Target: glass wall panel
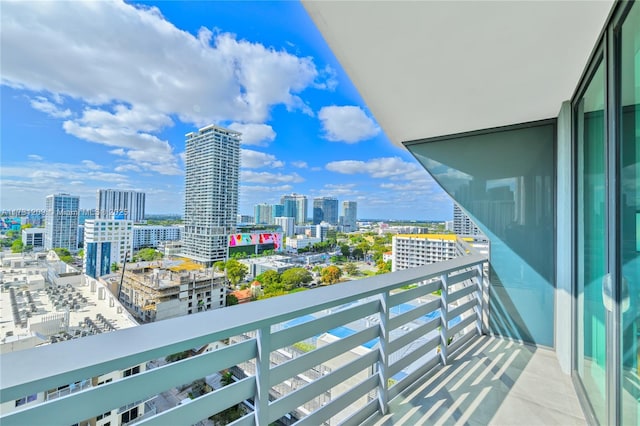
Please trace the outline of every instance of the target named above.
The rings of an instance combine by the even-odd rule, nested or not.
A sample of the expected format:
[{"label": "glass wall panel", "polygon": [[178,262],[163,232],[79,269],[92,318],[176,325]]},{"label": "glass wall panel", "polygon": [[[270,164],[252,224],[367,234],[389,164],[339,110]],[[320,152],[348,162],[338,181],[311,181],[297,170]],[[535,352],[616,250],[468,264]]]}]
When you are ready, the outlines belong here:
[{"label": "glass wall panel", "polygon": [[620,213],[621,273],[622,277],[621,300],[621,340],[622,344],[621,357],[621,382],[622,424],[640,424],[639,408],[640,392],[639,361],[640,356],[638,340],[640,336],[638,332],[640,323],[640,138],[640,4],[636,3],[623,23],[621,31],[621,125],[620,134],[621,146]]},{"label": "glass wall panel", "polygon": [[605,115],[605,91],[604,64],[600,63],[582,98],[576,105],[575,115],[577,134],[577,156],[578,160],[577,181],[577,298],[577,371],[595,415],[600,424],[606,424],[607,415],[606,404],[606,338],[605,307],[603,299],[603,280],[607,271],[607,227],[606,208],[607,204],[605,142],[606,138]]},{"label": "glass wall panel", "polygon": [[410,144],[406,146],[440,184],[458,203],[491,240],[491,253],[490,328],[493,333],[549,347],[554,345],[554,184],[555,122],[545,122]]}]

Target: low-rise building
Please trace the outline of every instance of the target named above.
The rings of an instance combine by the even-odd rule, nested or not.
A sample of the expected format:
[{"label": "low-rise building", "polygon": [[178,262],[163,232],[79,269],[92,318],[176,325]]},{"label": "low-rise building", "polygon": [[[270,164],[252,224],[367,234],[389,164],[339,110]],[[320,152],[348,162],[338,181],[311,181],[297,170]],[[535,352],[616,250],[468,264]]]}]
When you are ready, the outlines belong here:
[{"label": "low-rise building", "polygon": [[45,228],[27,228],[22,230],[22,242],[25,247],[30,246],[34,250],[38,251],[44,249],[44,238]]},{"label": "low-rise building", "polygon": [[136,250],[149,247],[154,248],[158,248],[163,242],[180,240],[184,226],[180,225],[161,226],[159,225],[147,225],[143,226],[139,225],[135,225],[133,228],[133,249]]},{"label": "low-rise building", "polygon": [[122,288],[117,291],[122,302],[141,322],[151,322],[223,307],[226,305],[226,279],[224,274],[216,272],[212,269],[189,270],[178,265],[165,262],[159,262],[134,264],[127,265],[122,282]]}]

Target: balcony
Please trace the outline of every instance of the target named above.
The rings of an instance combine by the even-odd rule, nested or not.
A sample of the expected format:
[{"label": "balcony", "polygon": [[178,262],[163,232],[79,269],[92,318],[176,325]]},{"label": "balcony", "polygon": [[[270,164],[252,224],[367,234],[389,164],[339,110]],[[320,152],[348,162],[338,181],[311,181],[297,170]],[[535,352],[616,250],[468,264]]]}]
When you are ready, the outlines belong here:
[{"label": "balcony", "polygon": [[[222,371],[237,371],[232,383],[164,411],[142,413],[130,422],[140,424],[194,424],[240,403],[245,407],[236,425],[266,425],[274,422],[308,424],[415,424],[435,422],[484,424],[520,422],[525,412],[530,423],[585,423],[574,395],[569,378],[560,373],[553,352],[483,335],[487,319],[487,282],[482,272],[488,260],[476,253],[451,260],[281,297],[197,314],[2,355],[0,359],[0,397],[3,404],[51,389],[161,359],[169,355],[217,342],[226,342],[217,349],[41,403],[31,403],[0,416],[2,425],[74,424],[89,421],[102,413],[129,405],[133,401],[147,401],[159,394]],[[569,417],[546,415],[549,409],[569,413]]]}]

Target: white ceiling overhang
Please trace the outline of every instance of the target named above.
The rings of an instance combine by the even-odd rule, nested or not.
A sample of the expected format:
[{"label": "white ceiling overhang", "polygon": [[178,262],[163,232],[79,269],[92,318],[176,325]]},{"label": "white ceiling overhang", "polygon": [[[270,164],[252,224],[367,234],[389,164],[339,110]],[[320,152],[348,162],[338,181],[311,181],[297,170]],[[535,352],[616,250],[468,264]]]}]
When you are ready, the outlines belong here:
[{"label": "white ceiling overhang", "polygon": [[394,144],[402,146],[402,142],[419,139],[555,117],[563,101],[571,98],[612,6],[611,1],[322,1],[303,0],[304,6],[385,133]]}]

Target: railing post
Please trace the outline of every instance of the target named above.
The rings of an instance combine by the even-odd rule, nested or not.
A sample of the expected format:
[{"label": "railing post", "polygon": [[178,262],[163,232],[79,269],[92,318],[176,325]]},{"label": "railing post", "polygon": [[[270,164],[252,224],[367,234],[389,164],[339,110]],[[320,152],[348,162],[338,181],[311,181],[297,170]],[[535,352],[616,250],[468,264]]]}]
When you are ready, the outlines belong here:
[{"label": "railing post", "polygon": [[257,344],[256,371],[256,380],[255,409],[255,425],[267,425],[269,422],[269,410],[270,372],[270,363],[271,333],[270,326],[266,326],[257,330],[256,338]]},{"label": "railing post", "polygon": [[444,273],[441,277],[441,304],[440,313],[441,317],[440,338],[440,356],[442,365],[448,365],[448,350],[447,346],[448,340],[448,285],[448,275]]},{"label": "railing post", "polygon": [[484,335],[488,334],[489,330],[489,283],[488,276],[485,275],[484,268],[485,263],[482,263],[476,266],[477,270],[478,290],[478,328],[479,334]]},{"label": "railing post", "polygon": [[381,414],[385,415],[388,411],[388,388],[389,378],[388,374],[389,360],[389,328],[390,311],[389,300],[390,294],[388,290],[381,294],[380,328],[380,337],[378,369],[379,383],[378,397]]}]

